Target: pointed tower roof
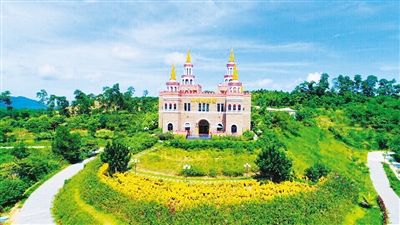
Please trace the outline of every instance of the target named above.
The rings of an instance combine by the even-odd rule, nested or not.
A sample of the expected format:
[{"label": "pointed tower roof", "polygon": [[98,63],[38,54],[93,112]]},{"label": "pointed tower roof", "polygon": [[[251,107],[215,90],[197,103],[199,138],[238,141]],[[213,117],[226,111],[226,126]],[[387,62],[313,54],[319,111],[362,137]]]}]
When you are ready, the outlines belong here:
[{"label": "pointed tower roof", "polygon": [[232,79],[235,81],[239,80],[238,79],[238,74],[236,65],[235,63],[233,71],[233,75]]},{"label": "pointed tower roof", "polygon": [[186,63],[191,63],[190,50],[189,48],[187,55]]},{"label": "pointed tower roof", "polygon": [[176,80],[176,74],[174,64],[172,64],[172,66],[170,80]]},{"label": "pointed tower roof", "polygon": [[229,62],[234,62],[234,51],[232,47],[230,54]]}]

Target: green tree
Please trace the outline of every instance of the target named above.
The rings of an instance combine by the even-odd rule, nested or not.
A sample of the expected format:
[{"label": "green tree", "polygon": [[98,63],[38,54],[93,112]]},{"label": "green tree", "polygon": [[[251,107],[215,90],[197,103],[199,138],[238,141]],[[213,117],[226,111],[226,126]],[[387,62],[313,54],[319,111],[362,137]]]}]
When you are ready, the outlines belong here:
[{"label": "green tree", "polygon": [[274,182],[279,182],[291,179],[292,165],[292,160],[286,156],[284,152],[278,149],[278,146],[271,144],[262,149],[255,162],[258,167],[259,167],[261,176],[262,176]]},{"label": "green tree", "polygon": [[57,110],[59,111],[60,115],[67,116],[69,116],[69,111],[68,106],[69,108],[69,102],[66,98],[65,96],[56,96]]},{"label": "green tree", "polygon": [[2,211],[4,207],[13,205],[14,204],[20,200],[21,200],[26,189],[28,187],[26,183],[24,183],[21,179],[9,177],[11,178],[2,179],[0,183],[0,211]]},{"label": "green tree", "polygon": [[93,94],[86,95],[85,93],[78,89],[74,91],[75,99],[76,100],[73,100],[71,105],[75,112],[79,115],[85,114],[89,114],[91,113],[91,109],[94,105],[94,98]]},{"label": "green tree", "polygon": [[11,92],[9,91],[5,91],[1,93],[0,96],[0,103],[3,102],[7,105],[7,109],[11,110],[12,108],[11,103],[12,105],[11,97],[10,99]]},{"label": "green tree", "polygon": [[26,157],[29,156],[29,152],[25,145],[24,146],[23,142],[20,142],[18,145],[11,149],[11,155],[12,155],[18,159],[21,159]]},{"label": "green tree", "polygon": [[109,167],[108,171],[111,175],[117,172],[122,172],[127,171],[130,158],[129,154],[130,152],[129,148],[124,144],[123,144],[121,140],[115,139],[111,143],[109,142],[101,155],[101,159],[103,163],[108,163]]},{"label": "green tree", "polygon": [[61,156],[65,159],[69,161],[71,163],[75,163],[81,161],[83,157],[82,158],[81,145],[82,147],[81,140],[81,136],[77,133],[75,133],[71,134],[69,128],[64,126],[59,126],[56,128],[56,132],[54,140],[52,143],[52,151],[57,155]]},{"label": "green tree", "polygon": [[40,90],[40,91],[36,93],[36,97],[39,98],[39,102],[43,104],[47,103],[48,99],[49,99],[48,97],[48,93],[43,89]]},{"label": "green tree", "polygon": [[361,86],[363,94],[369,97],[371,97],[375,96],[375,87],[378,81],[377,77],[373,75],[369,75],[366,80],[364,80],[361,84]]},{"label": "green tree", "polygon": [[316,89],[316,93],[320,98],[328,89],[329,91],[329,80],[328,82],[329,75],[326,73],[322,73],[321,76],[319,83],[317,85]]}]

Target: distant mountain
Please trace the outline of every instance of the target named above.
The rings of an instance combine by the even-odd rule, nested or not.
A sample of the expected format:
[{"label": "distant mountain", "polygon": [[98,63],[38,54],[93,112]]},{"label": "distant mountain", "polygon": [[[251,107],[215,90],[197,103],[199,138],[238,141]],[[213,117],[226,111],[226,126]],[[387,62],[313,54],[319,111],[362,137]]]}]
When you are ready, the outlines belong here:
[{"label": "distant mountain", "polygon": [[[16,109],[21,109],[25,108],[32,109],[43,109],[47,107],[45,105],[38,102],[38,101],[27,98],[22,96],[17,96],[19,97],[10,96],[12,104],[11,106]],[[2,101],[0,104],[0,108],[5,108],[7,107]]]}]

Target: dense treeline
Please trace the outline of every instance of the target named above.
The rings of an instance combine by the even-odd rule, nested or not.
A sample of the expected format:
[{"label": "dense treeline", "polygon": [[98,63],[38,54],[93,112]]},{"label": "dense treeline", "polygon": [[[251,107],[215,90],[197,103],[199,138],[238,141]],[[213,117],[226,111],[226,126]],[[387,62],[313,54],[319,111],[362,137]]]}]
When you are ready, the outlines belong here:
[{"label": "dense treeline", "polygon": [[[40,102],[46,105],[46,109],[33,110],[25,109],[12,109],[9,91],[1,93],[0,101],[8,105],[7,109],[0,109],[0,145],[17,146],[1,150],[0,163],[0,189],[2,194],[0,202],[0,211],[7,210],[14,204],[29,195],[25,191],[34,184],[44,179],[46,175],[59,170],[66,164],[78,162],[88,156],[100,146],[105,146],[107,142],[116,139],[123,140],[125,145],[129,147],[132,154],[150,147],[156,143],[158,138],[146,133],[137,135],[138,132],[145,131],[151,132],[158,127],[157,98],[153,97],[147,97],[148,91],[144,92],[142,97],[133,97],[135,90],[132,86],[124,93],[119,90],[119,83],[109,87],[103,87],[103,93],[97,95],[84,93],[80,90],[74,91],[75,99],[70,103],[64,96],[48,95],[46,91],[42,89],[37,94]],[[42,149],[26,149],[33,145],[46,146]]]},{"label": "dense treeline", "polygon": [[[283,130],[295,135],[298,128],[295,123],[289,122],[294,119],[283,113],[278,113],[273,115],[265,109],[269,107],[293,107],[296,111],[296,115],[295,120],[300,121],[304,126],[312,126],[316,124],[313,119],[322,113],[326,113],[326,110],[334,112],[344,112],[344,118],[347,125],[356,127],[360,127],[370,129],[374,132],[373,138],[375,142],[374,148],[379,149],[385,149],[389,148],[396,150],[398,145],[395,141],[400,139],[400,84],[396,84],[394,79],[389,81],[385,79],[378,80],[376,76],[370,75],[364,81],[360,75],[355,75],[353,80],[347,76],[340,75],[333,79],[332,87],[328,82],[329,74],[323,73],[319,82],[304,82],[297,86],[291,93],[274,91],[258,90],[253,92],[252,101],[252,123],[253,131],[260,135],[263,132],[274,127],[279,127]],[[334,132],[340,128],[332,128],[331,131]]]}]

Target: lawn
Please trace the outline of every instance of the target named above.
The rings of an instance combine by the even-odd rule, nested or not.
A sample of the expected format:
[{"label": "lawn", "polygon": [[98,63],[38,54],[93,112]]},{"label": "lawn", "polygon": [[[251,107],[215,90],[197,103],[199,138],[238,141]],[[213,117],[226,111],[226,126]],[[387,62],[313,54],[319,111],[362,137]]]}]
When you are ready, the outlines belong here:
[{"label": "lawn", "polygon": [[244,164],[249,163],[250,165],[249,174],[252,171],[257,171],[257,167],[254,163],[255,160],[259,151],[258,149],[252,153],[244,151],[245,152],[236,152],[230,149],[225,151],[215,150],[206,150],[188,151],[181,149],[169,147],[161,147],[155,151],[147,153],[140,157],[140,162],[137,167],[138,170],[153,171],[170,175],[181,175],[184,165],[189,165],[199,173],[203,173],[209,176],[242,176],[246,174],[246,170]]}]

